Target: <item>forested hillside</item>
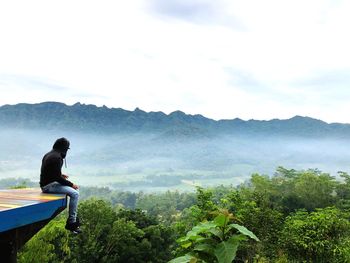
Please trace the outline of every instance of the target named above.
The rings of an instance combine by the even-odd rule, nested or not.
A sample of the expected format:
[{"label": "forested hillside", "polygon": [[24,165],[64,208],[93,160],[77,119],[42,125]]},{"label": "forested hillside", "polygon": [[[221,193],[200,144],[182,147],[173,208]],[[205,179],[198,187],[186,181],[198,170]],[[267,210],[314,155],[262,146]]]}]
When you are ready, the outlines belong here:
[{"label": "forested hillside", "polygon": [[272,177],[257,174],[253,174],[248,182],[237,187],[197,188],[197,193],[168,192],[161,194],[151,194],[114,191],[107,188],[90,187],[81,189],[82,199],[79,208],[79,215],[83,223],[83,234],[75,236],[64,230],[65,214],[53,221],[35,236],[22,250],[18,257],[19,262],[169,262],[254,262],[350,262],[350,176],[343,172],[339,173],[341,180],[337,180],[328,174],[317,170],[298,171],[279,167]]}]

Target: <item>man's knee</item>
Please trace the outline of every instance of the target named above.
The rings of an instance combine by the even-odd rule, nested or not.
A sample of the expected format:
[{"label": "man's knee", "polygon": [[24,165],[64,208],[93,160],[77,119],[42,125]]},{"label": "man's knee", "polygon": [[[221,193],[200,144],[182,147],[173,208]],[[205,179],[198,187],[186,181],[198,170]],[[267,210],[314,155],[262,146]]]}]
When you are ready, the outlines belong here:
[{"label": "man's knee", "polygon": [[78,199],[79,197],[79,192],[76,190],[74,190],[70,192],[69,195],[71,198]]}]

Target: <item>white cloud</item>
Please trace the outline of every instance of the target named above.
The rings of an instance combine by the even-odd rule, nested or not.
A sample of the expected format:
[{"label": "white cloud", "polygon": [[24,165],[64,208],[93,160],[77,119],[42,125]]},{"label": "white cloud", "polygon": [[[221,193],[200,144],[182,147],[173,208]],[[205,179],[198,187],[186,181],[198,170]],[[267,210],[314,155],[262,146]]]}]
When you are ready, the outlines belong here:
[{"label": "white cloud", "polygon": [[[349,78],[337,78],[337,84],[331,87],[334,93],[341,92],[341,96],[320,97],[317,87],[325,89],[319,82],[324,72],[347,72],[350,67],[350,42],[347,32],[350,22],[350,4],[345,1],[279,1],[275,0],[259,1],[234,1],[222,0],[218,2],[170,0],[165,7],[163,2],[138,0],[132,1],[51,1],[45,0],[21,1],[15,0],[0,2],[0,85],[1,96],[0,103],[33,102],[48,100],[57,100],[72,104],[76,101],[129,109],[139,107],[148,111],[169,111],[180,110],[190,113],[200,113],[213,118],[234,118],[255,119],[287,118],[297,114],[313,116],[328,121],[350,122],[350,117],[338,112],[348,109],[345,103],[336,98],[350,96],[350,90],[343,89],[350,83]],[[60,93],[34,85],[29,79],[40,79],[49,86],[56,83],[67,88]],[[315,82],[307,85],[301,81],[308,79],[312,82],[314,76],[321,76]],[[17,76],[20,80],[1,80],[8,75]]]}]

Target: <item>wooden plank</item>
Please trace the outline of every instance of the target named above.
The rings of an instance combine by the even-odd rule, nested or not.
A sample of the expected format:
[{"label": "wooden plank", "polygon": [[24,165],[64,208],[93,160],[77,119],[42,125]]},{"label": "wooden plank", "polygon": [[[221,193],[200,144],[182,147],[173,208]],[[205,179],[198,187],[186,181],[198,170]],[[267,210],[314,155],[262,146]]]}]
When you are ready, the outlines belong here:
[{"label": "wooden plank", "polygon": [[42,193],[40,188],[29,188],[27,189],[14,189],[0,190],[0,232],[15,228],[36,222],[48,219],[58,210],[66,207],[67,204],[66,195],[60,194],[46,194]]},{"label": "wooden plank", "polygon": [[63,199],[66,196],[58,194],[52,194],[42,193],[40,188],[27,188],[25,189],[12,189],[0,190],[0,211],[13,208],[17,208],[23,206],[37,204],[50,201]]}]

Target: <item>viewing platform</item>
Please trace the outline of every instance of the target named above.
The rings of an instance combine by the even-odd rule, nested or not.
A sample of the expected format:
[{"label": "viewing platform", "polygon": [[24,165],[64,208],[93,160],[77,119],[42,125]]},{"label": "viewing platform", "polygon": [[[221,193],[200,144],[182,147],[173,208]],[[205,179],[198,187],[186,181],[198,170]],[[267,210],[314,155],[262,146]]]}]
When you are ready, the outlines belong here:
[{"label": "viewing platform", "polygon": [[46,194],[42,193],[40,188],[27,188],[25,189],[20,189],[0,190],[0,254],[1,262],[16,262],[17,250],[20,248],[34,235],[51,220],[67,207],[67,200],[66,195],[58,194]]}]

